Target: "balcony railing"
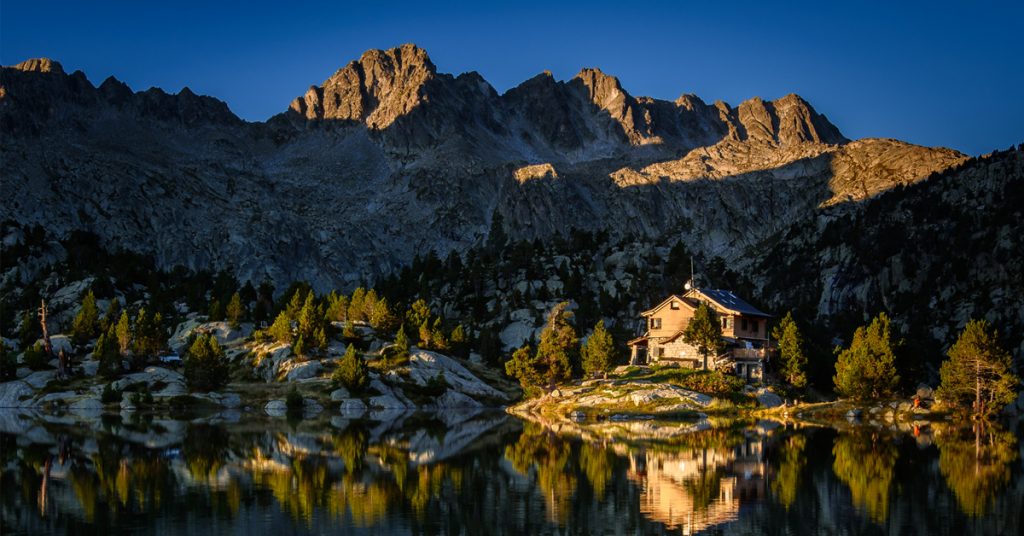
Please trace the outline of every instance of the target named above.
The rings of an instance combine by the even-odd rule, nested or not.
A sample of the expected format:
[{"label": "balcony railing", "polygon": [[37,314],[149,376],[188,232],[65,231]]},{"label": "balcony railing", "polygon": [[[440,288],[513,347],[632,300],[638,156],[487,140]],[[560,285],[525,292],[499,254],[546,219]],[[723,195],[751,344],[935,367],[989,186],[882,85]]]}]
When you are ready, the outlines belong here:
[{"label": "balcony railing", "polygon": [[734,348],[729,352],[734,359],[763,359],[769,355],[770,355],[771,350],[766,351],[765,349],[743,348]]}]

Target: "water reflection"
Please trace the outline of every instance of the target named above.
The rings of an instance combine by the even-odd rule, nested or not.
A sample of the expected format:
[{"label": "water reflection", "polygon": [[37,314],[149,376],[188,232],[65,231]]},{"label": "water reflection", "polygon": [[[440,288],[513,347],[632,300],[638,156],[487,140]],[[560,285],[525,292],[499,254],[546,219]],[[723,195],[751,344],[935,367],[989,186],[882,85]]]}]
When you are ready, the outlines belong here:
[{"label": "water reflection", "polygon": [[971,516],[980,516],[986,514],[998,495],[1006,486],[1009,481],[1013,464],[1018,458],[1016,438],[1010,433],[997,427],[976,422],[971,428],[948,428],[938,435],[937,440],[939,448],[939,468],[948,485],[952,489],[963,512]]},{"label": "water reflection", "polygon": [[834,458],[833,467],[836,476],[849,487],[854,505],[868,513],[871,519],[883,525],[888,518],[888,510],[890,502],[890,489],[893,483],[894,469],[898,454],[894,438],[881,434],[877,430],[857,429],[842,433],[836,439],[832,450]]},{"label": "water reflection", "polygon": [[402,415],[325,419],[292,423],[260,417],[214,416],[182,421],[159,417],[115,416],[89,421],[38,415],[0,418],[2,532],[48,533],[129,531],[215,533],[235,531],[318,533],[335,530],[398,533],[497,533],[608,532],[694,534],[719,531],[860,534],[874,527],[894,532],[1020,533],[1018,509],[1024,494],[1019,442],[1013,432],[988,426],[963,429],[929,424],[909,432],[853,426],[842,430],[760,422],[676,424],[648,422],[544,425],[499,415]]}]

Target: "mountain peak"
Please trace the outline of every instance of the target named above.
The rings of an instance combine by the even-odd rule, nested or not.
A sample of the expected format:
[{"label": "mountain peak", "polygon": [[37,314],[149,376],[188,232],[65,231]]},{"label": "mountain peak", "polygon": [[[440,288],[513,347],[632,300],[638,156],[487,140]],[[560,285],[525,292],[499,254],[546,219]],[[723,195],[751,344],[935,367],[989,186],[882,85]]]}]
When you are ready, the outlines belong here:
[{"label": "mountain peak", "polygon": [[311,120],[329,120],[361,122],[372,128],[383,128],[389,125],[397,118],[419,105],[422,99],[422,87],[430,80],[436,77],[436,68],[425,51],[413,44],[406,44],[386,50],[372,49],[362,54],[359,60],[351,62],[329,78],[320,86],[312,86],[304,96],[294,100],[290,107],[291,111]]},{"label": "mountain peak", "polygon": [[34,58],[23,61],[12,68],[23,71],[32,72],[50,72],[58,74],[65,74],[61,64],[48,58]]}]

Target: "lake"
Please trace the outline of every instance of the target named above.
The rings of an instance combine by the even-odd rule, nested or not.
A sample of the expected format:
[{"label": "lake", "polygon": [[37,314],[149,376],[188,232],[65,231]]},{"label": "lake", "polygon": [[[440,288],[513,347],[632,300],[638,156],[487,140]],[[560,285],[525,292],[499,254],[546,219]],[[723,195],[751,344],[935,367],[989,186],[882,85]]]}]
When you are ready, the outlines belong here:
[{"label": "lake", "polygon": [[330,533],[383,534],[1021,534],[1024,527],[1024,484],[1019,423],[1007,429],[962,429],[936,424],[900,428],[862,425],[834,428],[761,421],[543,423],[524,421],[501,412],[377,413],[287,421],[252,412],[230,412],[181,418],[141,414],[57,415],[1,410],[2,534],[305,534]]}]

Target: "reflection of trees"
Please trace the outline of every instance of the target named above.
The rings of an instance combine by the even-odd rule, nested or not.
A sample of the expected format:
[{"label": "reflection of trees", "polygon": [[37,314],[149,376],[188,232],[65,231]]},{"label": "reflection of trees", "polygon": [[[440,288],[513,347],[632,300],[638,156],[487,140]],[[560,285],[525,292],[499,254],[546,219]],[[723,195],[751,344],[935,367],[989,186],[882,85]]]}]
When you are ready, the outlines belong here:
[{"label": "reflection of trees", "polygon": [[705,511],[715,501],[720,498],[722,477],[724,476],[724,470],[720,467],[709,467],[705,465],[694,478],[689,479],[683,482],[684,488],[690,493],[695,511]]},{"label": "reflection of trees", "polygon": [[193,479],[203,482],[213,482],[224,463],[224,459],[227,454],[229,437],[227,430],[222,426],[202,424],[190,424],[186,430],[182,447],[182,453],[186,461],[190,473]]},{"label": "reflection of trees", "polygon": [[771,489],[778,502],[788,510],[795,500],[800,481],[800,475],[806,463],[804,452],[806,444],[806,435],[796,434],[786,438],[781,445],[782,451],[775,477],[771,484]]},{"label": "reflection of trees", "polygon": [[115,439],[105,438],[97,442],[97,450],[91,457],[93,467],[91,471],[83,464],[72,459],[68,474],[71,488],[81,507],[86,521],[94,522],[98,503],[106,502],[112,514],[130,508],[143,512],[155,512],[161,505],[166,495],[172,494],[175,481],[167,460],[146,449],[126,449],[124,444]]},{"label": "reflection of trees", "polygon": [[615,462],[615,455],[609,448],[585,442],[581,447],[579,457],[580,468],[586,476],[594,492],[595,497],[599,499],[604,497],[607,484],[611,478]]},{"label": "reflection of trees", "polygon": [[834,461],[833,469],[837,477],[850,488],[854,505],[867,511],[871,519],[883,525],[888,517],[889,493],[893,478],[895,465],[898,455],[896,447],[891,441],[885,438],[879,438],[877,434],[864,431],[857,431],[837,436],[833,448]]},{"label": "reflection of trees", "polygon": [[961,509],[967,515],[980,516],[986,513],[998,494],[1008,483],[1010,476],[1010,466],[1018,457],[1016,438],[1013,434],[998,428],[975,422],[973,429],[951,428],[944,430],[936,437],[939,450],[939,468],[947,483],[954,493]]},{"label": "reflection of trees", "polygon": [[553,433],[545,433],[543,427],[534,423],[527,423],[517,442],[505,448],[505,456],[517,471],[527,476],[532,466],[536,471],[536,481],[546,503],[549,520],[563,525],[567,522],[571,509],[572,500],[577,484],[577,478],[569,463],[572,449],[570,443],[559,438]]}]

